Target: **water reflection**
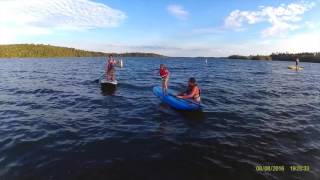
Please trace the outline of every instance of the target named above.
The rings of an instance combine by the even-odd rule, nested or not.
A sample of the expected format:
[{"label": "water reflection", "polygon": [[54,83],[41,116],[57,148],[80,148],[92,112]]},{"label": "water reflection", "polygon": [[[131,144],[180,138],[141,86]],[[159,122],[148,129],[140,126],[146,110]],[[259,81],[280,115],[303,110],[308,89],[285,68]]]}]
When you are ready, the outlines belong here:
[{"label": "water reflection", "polygon": [[101,85],[101,91],[102,95],[106,96],[111,95],[115,95],[116,89],[117,91],[117,86],[115,85],[107,84],[103,84],[105,85]]}]

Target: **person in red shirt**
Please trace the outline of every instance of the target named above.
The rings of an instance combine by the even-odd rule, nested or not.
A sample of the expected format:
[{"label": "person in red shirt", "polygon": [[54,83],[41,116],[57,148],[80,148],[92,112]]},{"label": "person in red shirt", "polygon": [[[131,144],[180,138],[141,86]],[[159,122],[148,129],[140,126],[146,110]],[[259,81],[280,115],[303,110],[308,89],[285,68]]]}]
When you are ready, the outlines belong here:
[{"label": "person in red shirt", "polygon": [[168,85],[169,77],[170,73],[167,67],[163,64],[162,65],[161,63],[159,72],[161,79],[162,77],[162,85],[163,93],[167,94]]},{"label": "person in red shirt", "polygon": [[182,93],[181,93],[176,97],[184,99],[189,99],[199,103],[201,102],[201,98],[200,97],[201,91],[199,87],[196,83],[196,82],[195,78],[190,78],[188,82],[188,87],[186,91]]}]

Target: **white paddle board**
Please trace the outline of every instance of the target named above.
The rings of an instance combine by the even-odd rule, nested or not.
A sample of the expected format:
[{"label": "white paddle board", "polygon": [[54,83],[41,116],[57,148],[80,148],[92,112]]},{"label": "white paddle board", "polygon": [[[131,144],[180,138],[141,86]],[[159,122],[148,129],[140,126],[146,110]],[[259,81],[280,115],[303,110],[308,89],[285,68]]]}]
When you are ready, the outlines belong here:
[{"label": "white paddle board", "polygon": [[118,84],[117,80],[113,81],[112,81],[105,79],[101,79],[100,81],[101,85],[109,85],[107,84],[112,85],[117,85]]}]

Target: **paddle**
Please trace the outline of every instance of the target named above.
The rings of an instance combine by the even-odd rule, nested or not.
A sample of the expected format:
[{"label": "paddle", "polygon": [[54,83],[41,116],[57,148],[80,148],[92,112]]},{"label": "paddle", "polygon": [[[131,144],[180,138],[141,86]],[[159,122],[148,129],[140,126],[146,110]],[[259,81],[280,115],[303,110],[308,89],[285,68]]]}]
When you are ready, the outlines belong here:
[{"label": "paddle", "polygon": [[102,74],[99,78],[99,80],[103,79],[105,75],[106,74]]}]

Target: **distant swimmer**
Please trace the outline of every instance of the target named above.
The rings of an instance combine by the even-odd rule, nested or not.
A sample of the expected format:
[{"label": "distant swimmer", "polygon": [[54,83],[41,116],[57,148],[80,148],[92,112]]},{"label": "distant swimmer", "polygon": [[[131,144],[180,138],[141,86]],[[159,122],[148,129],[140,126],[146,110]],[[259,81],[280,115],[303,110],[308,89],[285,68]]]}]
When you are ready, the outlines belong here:
[{"label": "distant swimmer", "polygon": [[161,79],[162,77],[162,89],[164,94],[167,94],[168,84],[170,73],[167,67],[163,64],[162,65],[161,63],[159,72]]},{"label": "distant swimmer", "polygon": [[201,97],[200,99],[201,91],[199,87],[196,83],[195,77],[194,79],[193,77],[189,79],[188,83],[188,87],[186,91],[181,93],[176,97],[184,99],[190,99],[199,103],[201,102]]},{"label": "distant swimmer", "polygon": [[109,55],[109,57],[107,61],[105,70],[106,72],[106,79],[109,81],[115,81],[116,79],[116,72],[115,67],[117,63],[117,62],[113,57],[113,55]]}]

